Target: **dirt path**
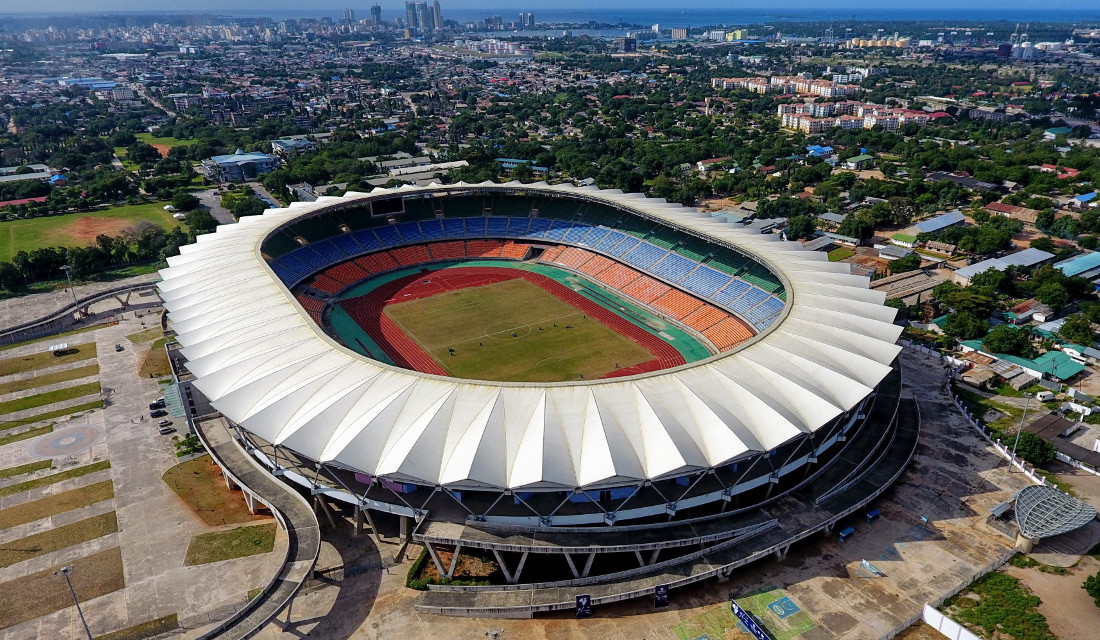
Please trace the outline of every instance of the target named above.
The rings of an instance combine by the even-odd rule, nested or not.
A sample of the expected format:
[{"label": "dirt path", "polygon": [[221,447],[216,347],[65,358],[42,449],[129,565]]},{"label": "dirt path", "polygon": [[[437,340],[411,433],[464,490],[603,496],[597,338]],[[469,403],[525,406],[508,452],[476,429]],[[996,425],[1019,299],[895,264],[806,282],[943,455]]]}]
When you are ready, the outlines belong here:
[{"label": "dirt path", "polygon": [[1082,556],[1081,563],[1068,570],[1067,576],[1041,572],[1036,568],[1021,569],[1007,564],[1004,572],[1019,579],[1036,595],[1042,600],[1039,610],[1046,618],[1052,632],[1061,640],[1094,640],[1100,625],[1100,609],[1082,587],[1084,579],[1100,570],[1100,560],[1090,556]]}]

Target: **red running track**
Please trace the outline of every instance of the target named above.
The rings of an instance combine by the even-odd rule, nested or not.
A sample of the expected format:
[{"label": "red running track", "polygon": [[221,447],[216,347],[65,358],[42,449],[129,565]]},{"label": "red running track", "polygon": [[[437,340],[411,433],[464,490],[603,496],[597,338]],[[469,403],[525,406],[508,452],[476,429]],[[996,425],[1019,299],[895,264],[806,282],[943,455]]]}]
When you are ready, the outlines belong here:
[{"label": "red running track", "polygon": [[529,281],[642,346],[655,357],[651,360],[610,373],[603,377],[622,377],[681,365],[687,362],[676,349],[659,338],[551,278],[526,270],[492,267],[453,267],[442,270],[422,269],[420,273],[403,277],[382,285],[366,295],[344,300],[339,303],[396,365],[424,373],[447,375],[438,363],[383,313],[385,305],[428,297],[444,292],[521,278]]}]

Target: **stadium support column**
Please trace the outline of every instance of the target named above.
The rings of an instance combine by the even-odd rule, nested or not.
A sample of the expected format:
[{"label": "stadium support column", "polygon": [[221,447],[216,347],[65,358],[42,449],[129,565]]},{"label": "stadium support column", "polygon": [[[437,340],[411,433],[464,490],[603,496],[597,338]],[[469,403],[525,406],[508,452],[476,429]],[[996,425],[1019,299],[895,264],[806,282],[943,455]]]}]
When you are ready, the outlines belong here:
[{"label": "stadium support column", "polygon": [[1022,533],[1018,533],[1015,544],[1015,551],[1026,554],[1031,553],[1035,545],[1036,541],[1023,535]]}]

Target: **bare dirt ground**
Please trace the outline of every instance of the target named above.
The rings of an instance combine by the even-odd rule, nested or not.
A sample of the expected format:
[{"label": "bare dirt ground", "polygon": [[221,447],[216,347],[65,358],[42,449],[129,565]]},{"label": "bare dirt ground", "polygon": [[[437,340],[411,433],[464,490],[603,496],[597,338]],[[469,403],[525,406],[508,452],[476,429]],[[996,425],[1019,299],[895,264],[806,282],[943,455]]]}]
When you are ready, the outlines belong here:
[{"label": "bare dirt ground", "polygon": [[118,236],[123,229],[133,225],[133,221],[124,219],[96,218],[86,216],[82,217],[63,227],[59,228],[57,232],[69,237],[75,241],[83,243],[92,243],[98,235],[105,234],[111,236]]},{"label": "bare dirt ground", "polygon": [[1083,556],[1079,564],[1068,570],[1067,576],[1041,572],[1037,567],[1023,569],[1007,565],[1003,572],[1019,579],[1042,601],[1038,609],[1046,618],[1051,631],[1061,640],[1094,640],[1100,627],[1100,609],[1082,587],[1085,578],[1100,570],[1100,560],[1090,556]]},{"label": "bare dirt ground", "polygon": [[944,636],[935,629],[922,621],[915,624],[896,636],[897,640],[943,640]]},{"label": "bare dirt ground", "polygon": [[158,152],[162,158],[168,157],[171,147],[167,145],[159,144],[151,144]]}]

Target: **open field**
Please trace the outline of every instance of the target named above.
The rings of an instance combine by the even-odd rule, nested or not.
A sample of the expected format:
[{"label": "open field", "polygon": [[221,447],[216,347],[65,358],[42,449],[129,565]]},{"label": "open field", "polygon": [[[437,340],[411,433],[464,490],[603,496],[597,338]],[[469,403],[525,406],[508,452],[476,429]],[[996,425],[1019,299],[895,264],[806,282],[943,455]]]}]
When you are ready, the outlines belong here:
[{"label": "open field", "polygon": [[149,351],[146,355],[138,372],[138,375],[143,378],[157,378],[171,374],[170,364],[165,350],[166,338],[161,337],[152,343]]},{"label": "open field", "polygon": [[267,553],[273,550],[276,530],[275,522],[260,525],[246,526],[194,536],[189,545],[184,565],[191,566]]},{"label": "open field", "polygon": [[154,327],[133,333],[126,336],[127,340],[135,344],[151,341],[163,336],[163,331],[158,327]]},{"label": "open field", "polygon": [[[8,421],[0,421],[0,431],[15,428],[33,423],[52,419],[104,407],[104,401],[101,399],[48,412],[39,413],[29,417],[21,419]],[[22,434],[16,434],[18,437],[10,441],[12,442],[33,436],[25,436]],[[9,441],[0,440],[0,444],[4,444]],[[40,432],[34,435],[42,435]]]},{"label": "open field", "polygon": [[142,220],[149,220],[166,229],[179,225],[179,221],[172,218],[172,214],[164,210],[165,201],[144,204],[119,206],[101,210],[74,213],[5,222],[0,232],[0,260],[7,261],[20,251],[30,251],[40,248],[56,246],[85,246],[93,243],[97,235],[104,234],[115,237],[124,229]]},{"label": "open field", "polygon": [[54,474],[37,478],[21,483],[0,488],[0,497],[5,497],[65,480],[80,477],[92,473],[110,468],[110,461],[104,460],[88,465],[73,468]]},{"label": "open field", "polygon": [[4,402],[0,402],[0,414],[25,410],[73,399],[88,395],[96,394],[101,392],[101,386],[99,382],[85,384],[62,388],[51,391]]},{"label": "open field", "polygon": [[[49,425],[33,428],[23,432],[7,435],[0,438],[0,446],[36,437],[53,432],[53,424]],[[0,423],[0,429],[6,429],[7,427]]]},{"label": "open field", "polygon": [[654,358],[646,349],[591,318],[587,318],[576,308],[526,280],[517,279],[451,291],[425,298],[388,305],[384,313],[440,364],[451,376],[476,379],[540,382],[598,378],[617,369],[635,365]]},{"label": "open field", "polygon": [[[0,469],[0,479],[2,479],[24,474],[52,467],[52,460],[41,460],[21,465]],[[5,528],[2,522],[2,517],[0,517],[0,529]]]},{"label": "open field", "polygon": [[27,390],[58,383],[98,375],[99,371],[99,366],[94,364],[51,373],[0,384],[0,394],[4,394]]},{"label": "open field", "polygon": [[[182,146],[189,146],[194,144],[198,141],[194,139],[180,139],[172,137],[159,137],[147,132],[143,132],[135,135],[138,141],[148,144],[156,148],[162,157],[167,157],[171,148]],[[115,147],[114,152],[117,157],[124,162],[125,166],[130,164],[125,159],[129,150],[125,147]],[[133,170],[130,166],[126,169]]]},{"label": "open field", "polygon": [[855,255],[855,251],[851,249],[843,247],[840,247],[828,252],[828,257],[830,262],[840,261]]},{"label": "open field", "polygon": [[241,523],[264,519],[269,517],[250,513],[239,491],[232,491],[226,487],[223,477],[219,468],[211,462],[210,456],[206,455],[172,467],[162,475],[164,482],[209,526]]},{"label": "open field", "polygon": [[6,567],[23,561],[105,536],[118,531],[117,517],[115,511],[106,513],[8,542],[0,550],[0,567]]},{"label": "open field", "polygon": [[65,332],[54,334],[46,338],[39,338],[0,346],[0,352],[35,343],[41,343],[44,348],[57,343],[59,338],[99,329],[103,326],[94,324]]},{"label": "open field", "polygon": [[[0,629],[6,628],[72,606],[72,598],[65,581],[53,575],[53,567],[0,585],[0,592],[6,595],[0,599]],[[81,602],[122,589],[125,585],[120,547],[116,547],[75,560],[72,575],[73,586]]]},{"label": "open field", "polygon": [[0,529],[5,529],[62,513],[113,498],[114,496],[113,484],[111,480],[104,481],[52,495],[36,500],[0,510]]},{"label": "open field", "polygon": [[66,350],[65,355],[57,356],[46,350],[49,345],[43,342],[43,347],[40,352],[25,356],[0,360],[0,376],[4,376],[61,365],[96,357],[96,346],[94,342],[76,345],[70,345]]}]

